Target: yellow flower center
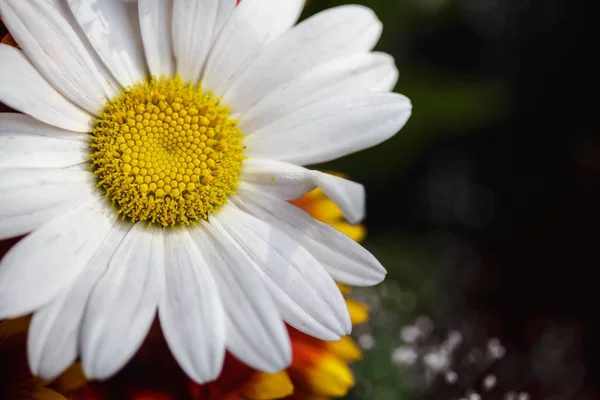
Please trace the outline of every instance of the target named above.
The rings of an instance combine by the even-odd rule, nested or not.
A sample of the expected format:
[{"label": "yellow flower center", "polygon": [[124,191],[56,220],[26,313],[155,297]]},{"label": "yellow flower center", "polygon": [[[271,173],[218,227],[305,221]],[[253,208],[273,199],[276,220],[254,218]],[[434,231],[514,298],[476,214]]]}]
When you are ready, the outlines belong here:
[{"label": "yellow flower center", "polygon": [[93,169],[107,197],[122,217],[133,222],[144,221],[164,225],[189,224],[202,219],[207,219],[210,213],[226,203],[239,181],[243,156],[242,136],[236,121],[231,119],[229,108],[221,105],[212,93],[204,93],[202,86],[185,85],[180,77],[169,79],[154,79],[122,90],[121,95],[109,102],[97,120],[91,134],[91,158]]}]

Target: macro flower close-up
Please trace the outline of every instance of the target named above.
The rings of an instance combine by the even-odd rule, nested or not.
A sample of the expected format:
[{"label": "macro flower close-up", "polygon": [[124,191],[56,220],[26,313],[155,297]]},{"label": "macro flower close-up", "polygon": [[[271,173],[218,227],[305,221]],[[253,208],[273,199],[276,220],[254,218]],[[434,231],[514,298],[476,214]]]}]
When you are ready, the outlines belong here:
[{"label": "macro flower close-up", "polygon": [[[379,284],[387,274],[383,266],[344,229],[340,231],[290,203],[316,187],[338,207],[348,229],[365,217],[365,189],[358,182],[306,168],[375,146],[396,134],[411,116],[411,103],[405,96],[391,92],[399,76],[392,56],[374,51],[383,26],[371,9],[353,4],[335,7],[298,22],[305,0],[188,0],[0,0],[1,18],[18,47],[0,43],[0,102],[17,112],[0,114],[0,240],[22,237],[0,261],[0,320],[33,314],[27,338],[27,358],[32,374],[51,381],[79,359],[86,378],[102,380],[112,377],[132,359],[157,319],[171,354],[189,378],[200,385],[219,378],[228,353],[251,369],[274,374],[289,366],[296,353],[286,326],[310,339],[336,342],[352,331],[351,315],[337,283],[359,287]],[[352,383],[346,381],[335,395],[342,395]]]},{"label": "macro flower close-up", "polygon": [[[242,399],[265,400],[283,399],[292,400],[325,400],[344,396],[356,383],[350,364],[361,359],[364,355],[358,344],[349,336],[344,336],[338,341],[321,341],[288,326],[293,356],[292,363],[287,369],[273,373],[258,371],[231,357],[226,357],[223,369],[216,381],[201,385],[185,378],[170,354],[159,328],[156,324],[152,326],[140,349],[122,372],[115,377],[103,382],[89,381],[84,375],[80,363],[75,363],[57,378],[45,381],[32,376],[27,364],[26,336],[30,318],[24,317],[0,322],[0,393],[9,398],[27,398],[59,400],[103,400],[115,398],[120,399],[172,400],[183,398],[194,400],[238,400]],[[291,203],[318,219],[345,233],[354,240],[361,242],[365,236],[365,228],[362,224],[352,225],[344,220],[340,209],[328,199],[320,189],[316,189]],[[343,285],[338,285],[345,298],[352,325],[362,325],[368,320],[368,309],[366,305],[350,298],[351,289]],[[0,247],[0,256],[7,250]]]}]

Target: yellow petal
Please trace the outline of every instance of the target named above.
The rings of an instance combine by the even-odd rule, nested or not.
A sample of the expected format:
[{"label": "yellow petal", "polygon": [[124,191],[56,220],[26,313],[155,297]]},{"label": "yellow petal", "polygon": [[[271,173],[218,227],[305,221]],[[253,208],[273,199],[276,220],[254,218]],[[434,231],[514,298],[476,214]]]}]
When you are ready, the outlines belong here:
[{"label": "yellow petal", "polygon": [[353,374],[346,362],[328,351],[324,348],[318,349],[306,343],[295,343],[293,351],[294,353],[294,359],[291,367],[289,370],[293,380],[303,392],[310,393],[321,396],[330,397],[341,397],[346,395],[349,390],[355,385]]},{"label": "yellow petal", "polygon": [[349,295],[351,291],[351,287],[344,284],[343,284],[336,282],[337,285],[343,295],[345,296]]},{"label": "yellow petal", "polygon": [[327,198],[324,198],[313,205],[310,209],[310,214],[315,218],[325,223],[331,224],[337,220],[343,218],[343,214],[340,208],[331,200]]},{"label": "yellow petal", "polygon": [[363,355],[362,351],[356,342],[349,336],[344,336],[341,340],[333,342],[328,342],[326,343],[328,351],[337,356],[341,359],[347,362],[357,361],[362,359]]},{"label": "yellow petal", "polygon": [[352,325],[359,325],[368,321],[369,317],[369,310],[367,305],[356,301],[351,299],[346,299],[346,303],[350,314]]},{"label": "yellow petal", "polygon": [[347,364],[338,358],[332,355],[325,355],[313,370],[309,374],[309,379],[313,390],[317,395],[338,397],[345,396],[349,390],[355,384],[353,375]]},{"label": "yellow petal", "polygon": [[242,390],[243,393],[248,397],[255,400],[266,400],[279,399],[291,395],[293,392],[294,388],[289,376],[284,370],[277,373],[269,373],[259,372],[254,375],[250,382],[246,384]]},{"label": "yellow petal", "polygon": [[346,222],[342,221],[337,222],[332,222],[331,225],[338,230],[357,242],[362,242],[365,238],[367,233],[366,228],[363,224],[357,225],[352,225]]}]

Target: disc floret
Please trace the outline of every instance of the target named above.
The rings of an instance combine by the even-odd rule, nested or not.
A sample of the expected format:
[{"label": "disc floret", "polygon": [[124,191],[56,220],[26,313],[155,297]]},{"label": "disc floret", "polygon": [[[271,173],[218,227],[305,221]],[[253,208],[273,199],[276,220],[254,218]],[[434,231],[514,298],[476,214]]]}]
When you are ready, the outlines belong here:
[{"label": "disc floret", "polygon": [[145,221],[166,226],[191,223],[204,219],[227,202],[228,196],[234,192],[239,180],[243,155],[242,136],[236,120],[232,120],[229,108],[220,104],[220,100],[211,93],[205,93],[201,85],[185,84],[180,77],[168,79],[153,79],[122,90],[120,95],[108,103],[96,121],[91,134],[91,159],[93,170],[99,180],[99,185],[120,216],[133,222]]}]

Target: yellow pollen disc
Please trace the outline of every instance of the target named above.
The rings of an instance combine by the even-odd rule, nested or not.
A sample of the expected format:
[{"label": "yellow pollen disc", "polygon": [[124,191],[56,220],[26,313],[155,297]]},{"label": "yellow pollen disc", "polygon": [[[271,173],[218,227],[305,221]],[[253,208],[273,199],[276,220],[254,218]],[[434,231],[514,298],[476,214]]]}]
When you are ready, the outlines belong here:
[{"label": "yellow pollen disc", "polygon": [[213,97],[212,93],[204,93],[201,86],[185,85],[180,77],[169,79],[155,79],[124,89],[118,97],[109,102],[97,120],[91,134],[91,159],[94,171],[108,198],[121,216],[134,222],[145,221],[164,225],[189,224],[202,219],[207,219],[209,214],[225,204],[238,183],[243,157],[242,135],[236,121],[230,118],[230,109],[219,104],[219,99]]}]

